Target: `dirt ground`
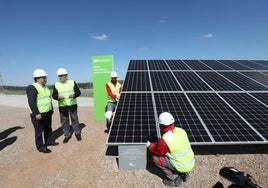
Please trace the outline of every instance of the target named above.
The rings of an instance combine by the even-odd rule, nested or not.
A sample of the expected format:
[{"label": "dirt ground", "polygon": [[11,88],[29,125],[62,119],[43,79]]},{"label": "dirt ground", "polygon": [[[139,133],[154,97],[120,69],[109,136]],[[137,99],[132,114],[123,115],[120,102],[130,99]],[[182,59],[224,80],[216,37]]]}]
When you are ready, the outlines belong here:
[{"label": "dirt ground", "polygon": [[[78,101],[79,107],[78,112],[80,124],[82,131],[82,141],[78,142],[73,135],[69,142],[65,144],[62,143],[63,137],[60,127],[58,110],[56,105],[53,116],[53,131],[56,140],[61,145],[48,147],[53,151],[49,154],[40,153],[35,149],[34,140],[34,131],[31,123],[27,106],[26,96],[22,95],[0,95],[0,172],[0,188],[21,188],[58,187],[70,188],[77,187],[119,187],[125,188],[136,187],[141,188],[145,187],[152,188],[165,187],[162,183],[162,173],[151,161],[150,155],[147,159],[147,169],[123,170],[119,170],[117,162],[117,147],[107,147],[106,143],[107,135],[104,131],[105,129],[105,123],[100,121],[95,121],[93,117],[93,102],[92,98],[80,98]],[[224,166],[232,166],[243,172],[252,176],[260,187],[268,188],[268,145],[246,145],[242,146],[192,146],[196,156],[196,166],[190,174],[191,178],[179,187],[192,188],[206,188],[213,187],[217,182],[221,182],[225,187],[231,186],[231,182],[220,176],[218,171]]]}]

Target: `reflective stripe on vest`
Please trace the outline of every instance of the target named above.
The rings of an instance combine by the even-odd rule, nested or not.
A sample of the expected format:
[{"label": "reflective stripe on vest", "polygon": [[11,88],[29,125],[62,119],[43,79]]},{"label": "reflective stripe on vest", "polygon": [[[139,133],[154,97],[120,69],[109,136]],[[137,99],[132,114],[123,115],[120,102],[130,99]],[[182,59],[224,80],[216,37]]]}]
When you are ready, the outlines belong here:
[{"label": "reflective stripe on vest", "polygon": [[58,91],[58,95],[60,96],[64,96],[64,99],[59,101],[58,100],[58,104],[60,107],[67,106],[71,106],[77,104],[77,100],[73,98],[69,98],[70,95],[75,93],[74,88],[74,81],[72,80],[66,80],[66,82],[64,83],[60,82],[56,82],[55,85],[56,90]]},{"label": "reflective stripe on vest", "polygon": [[[120,95],[120,91],[121,85],[118,81],[116,84],[116,86],[110,82],[107,83],[111,90],[113,94],[117,95],[118,97]],[[117,102],[118,99],[115,99],[111,98],[108,94],[108,102]]]},{"label": "reflective stripe on vest", "polygon": [[190,172],[192,169],[195,163],[194,154],[192,150],[186,133],[183,129],[179,128],[175,128],[173,131],[169,131],[163,135],[163,138],[168,146],[170,151],[171,152],[165,155],[169,158],[172,165],[175,168],[180,172]]},{"label": "reflective stripe on vest", "polygon": [[[52,110],[51,92],[47,86],[43,86],[37,83],[31,84],[36,88],[37,92],[36,104],[38,109],[40,113],[44,113],[49,111]],[[31,109],[30,112],[31,113],[32,113]]]}]

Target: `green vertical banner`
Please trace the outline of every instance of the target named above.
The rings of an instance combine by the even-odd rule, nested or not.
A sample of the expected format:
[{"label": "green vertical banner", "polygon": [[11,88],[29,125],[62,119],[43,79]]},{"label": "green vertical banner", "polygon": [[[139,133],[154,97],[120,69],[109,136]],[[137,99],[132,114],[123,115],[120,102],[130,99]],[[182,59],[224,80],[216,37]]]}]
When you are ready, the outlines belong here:
[{"label": "green vertical banner", "polygon": [[106,88],[105,86],[108,81],[110,81],[110,72],[114,70],[113,67],[113,55],[105,55],[103,56],[93,56],[91,57],[92,67],[93,90],[94,104],[94,116],[95,120],[105,120],[105,116],[104,115],[105,111],[105,107],[107,103],[107,95]]}]

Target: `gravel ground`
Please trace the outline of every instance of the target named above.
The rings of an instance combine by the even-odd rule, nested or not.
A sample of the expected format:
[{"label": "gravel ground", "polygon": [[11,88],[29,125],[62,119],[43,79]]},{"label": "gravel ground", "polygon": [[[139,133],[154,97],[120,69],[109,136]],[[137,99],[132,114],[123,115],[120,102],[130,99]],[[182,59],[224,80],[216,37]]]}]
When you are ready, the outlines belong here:
[{"label": "gravel ground", "polygon": [[[27,107],[26,95],[0,95],[0,156],[1,160],[0,165],[0,188],[35,187],[62,187],[66,188],[77,187],[123,187],[145,187],[152,188],[165,187],[162,183],[162,172],[156,167],[155,167],[148,156],[146,169],[124,170],[118,169],[117,158],[117,147],[107,147],[106,143],[107,135],[104,131],[106,123],[93,120],[93,99],[80,97],[78,101],[79,107],[78,112],[80,123],[82,130],[82,142],[77,142],[74,135],[67,144],[62,144],[63,136],[60,129],[59,119],[59,115],[56,105],[53,117],[53,128],[56,141],[61,144],[54,147],[50,147],[53,153],[47,154],[40,153],[36,151],[34,143],[34,132],[31,124]],[[221,182],[226,188],[232,183],[219,175],[219,170],[224,166],[233,166],[246,174],[250,174],[261,187],[268,188],[268,145],[244,145],[242,146],[192,146],[196,156],[196,166],[190,174],[191,178],[179,187],[195,188],[200,187],[204,188],[213,187],[217,182]]]}]

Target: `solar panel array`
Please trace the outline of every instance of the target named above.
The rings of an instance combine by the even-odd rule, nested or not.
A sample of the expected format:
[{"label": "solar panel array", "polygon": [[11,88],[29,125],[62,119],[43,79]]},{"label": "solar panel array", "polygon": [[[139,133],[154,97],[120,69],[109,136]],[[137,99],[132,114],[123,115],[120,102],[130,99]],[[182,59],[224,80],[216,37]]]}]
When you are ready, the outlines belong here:
[{"label": "solar panel array", "polygon": [[229,144],[268,144],[268,61],[264,60],[130,60],[121,95],[107,140],[107,145],[134,144],[145,144],[149,136],[162,136],[158,126],[158,118],[159,114],[165,111],[169,112],[175,117],[175,125],[184,128],[188,134],[191,144],[196,145]]}]

